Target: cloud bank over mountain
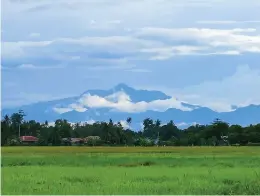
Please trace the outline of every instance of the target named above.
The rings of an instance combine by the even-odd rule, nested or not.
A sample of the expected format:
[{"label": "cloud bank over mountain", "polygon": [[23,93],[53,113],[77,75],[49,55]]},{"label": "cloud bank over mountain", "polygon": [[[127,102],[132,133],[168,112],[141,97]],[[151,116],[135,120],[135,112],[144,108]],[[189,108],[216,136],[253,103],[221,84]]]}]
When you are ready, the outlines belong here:
[{"label": "cloud bank over mountain", "polygon": [[54,108],[55,111],[59,113],[63,113],[74,110],[80,112],[84,112],[89,108],[109,108],[112,110],[123,112],[133,113],[144,112],[148,110],[159,111],[164,111],[170,108],[174,108],[179,109],[185,111],[189,111],[192,109],[182,105],[182,103],[174,98],[167,99],[163,100],[156,100],[149,102],[142,101],[140,102],[133,103],[130,98],[125,92],[121,91],[104,97],[101,97],[96,95],[86,94],[79,98],[79,100],[75,103],[70,104],[67,108]]}]

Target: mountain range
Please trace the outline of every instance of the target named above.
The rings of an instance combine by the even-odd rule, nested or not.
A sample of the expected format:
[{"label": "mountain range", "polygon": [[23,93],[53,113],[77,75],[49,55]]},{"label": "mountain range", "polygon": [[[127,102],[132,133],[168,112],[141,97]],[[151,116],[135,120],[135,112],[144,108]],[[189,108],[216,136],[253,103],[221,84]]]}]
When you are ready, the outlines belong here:
[{"label": "mountain range", "polygon": [[249,105],[245,107],[236,107],[233,111],[227,112],[217,112],[209,108],[180,101],[159,91],[137,90],[125,84],[119,84],[116,86],[108,90],[88,90],[78,96],[71,97],[52,101],[41,102],[14,108],[7,108],[2,110],[2,116],[6,114],[11,114],[18,111],[20,109],[24,111],[26,115],[25,119],[30,120],[32,119],[41,122],[47,121],[52,122],[61,118],[73,123],[78,122],[86,122],[91,123],[97,121],[107,121],[111,119],[114,121],[121,121],[123,126],[127,126],[125,120],[130,116],[132,119],[131,127],[136,130],[140,129],[144,118],[160,119],[163,124],[171,120],[172,120],[180,127],[186,127],[194,123],[201,124],[208,124],[217,118],[225,121],[231,124],[238,124],[243,125],[256,124],[260,122],[260,105]]}]

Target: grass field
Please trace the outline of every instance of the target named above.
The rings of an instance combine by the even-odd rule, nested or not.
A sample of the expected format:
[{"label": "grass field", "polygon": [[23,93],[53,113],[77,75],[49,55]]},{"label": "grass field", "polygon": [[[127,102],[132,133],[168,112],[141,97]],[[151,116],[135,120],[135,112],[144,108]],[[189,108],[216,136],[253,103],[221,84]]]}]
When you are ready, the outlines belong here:
[{"label": "grass field", "polygon": [[201,195],[218,194],[260,195],[260,147],[148,147],[144,148],[136,147],[31,147],[2,147],[2,194],[17,194],[22,195],[27,194],[46,194],[44,195],[57,194],[62,195],[69,194],[73,195],[96,194],[197,194]]}]

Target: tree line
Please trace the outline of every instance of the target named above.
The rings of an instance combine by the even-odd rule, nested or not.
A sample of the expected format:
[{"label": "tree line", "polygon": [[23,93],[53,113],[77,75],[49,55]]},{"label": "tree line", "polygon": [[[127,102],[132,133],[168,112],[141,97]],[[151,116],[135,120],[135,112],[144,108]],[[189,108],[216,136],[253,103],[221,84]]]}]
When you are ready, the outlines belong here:
[{"label": "tree line", "polygon": [[[120,146],[124,145],[131,146],[151,146],[155,145],[166,146],[205,146],[234,145],[258,145],[260,142],[260,124],[243,127],[239,125],[231,125],[219,119],[215,119],[211,124],[205,125],[196,124],[184,129],[179,129],[172,120],[166,124],[162,124],[160,120],[154,120],[149,118],[143,119],[143,129],[139,131],[134,131],[129,128],[124,128],[120,122],[113,122],[111,118],[108,122],[96,122],[92,124],[84,123],[85,124],[77,123],[73,124],[73,125],[64,119],[60,119],[56,120],[54,125],[50,125],[46,120],[43,124],[34,120],[25,120],[25,113],[21,110],[11,115],[5,115],[1,121],[1,146],[20,145],[19,136],[34,136],[38,138],[36,145],[44,146],[51,145],[64,145],[62,138],[85,138],[91,136],[98,136],[99,141],[89,141],[87,145],[95,145]],[[131,128],[132,120],[130,116],[126,121]]]}]

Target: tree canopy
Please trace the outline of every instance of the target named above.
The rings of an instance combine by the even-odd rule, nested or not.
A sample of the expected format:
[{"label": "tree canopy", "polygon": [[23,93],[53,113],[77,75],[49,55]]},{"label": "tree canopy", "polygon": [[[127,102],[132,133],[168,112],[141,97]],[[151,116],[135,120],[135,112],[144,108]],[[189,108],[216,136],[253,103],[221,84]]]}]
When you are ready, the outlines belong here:
[{"label": "tree canopy", "polygon": [[[124,128],[120,122],[115,122],[111,119],[107,122],[96,122],[92,124],[78,122],[73,124],[64,119],[57,119],[53,125],[50,125],[46,120],[43,124],[34,120],[25,121],[24,117],[25,115],[23,111],[19,111],[9,116],[5,115],[1,121],[1,145],[20,145],[22,142],[12,142],[15,141],[19,141],[19,127],[20,129],[20,135],[24,136],[28,135],[38,137],[38,142],[34,145],[64,145],[63,138],[90,138],[88,143],[92,145],[136,145],[147,146],[151,145],[182,146],[194,146],[209,145],[213,146],[224,145],[248,145],[254,143],[260,143],[260,124],[243,127],[239,125],[231,125],[219,119],[215,119],[210,125],[192,125],[185,129],[179,129],[174,123],[174,119],[164,125],[159,119],[154,120],[150,118],[143,119],[143,129],[139,131],[135,131],[131,129],[132,118],[128,117],[126,120],[129,128]],[[94,141],[93,136],[97,136],[101,140],[98,142]]]}]

